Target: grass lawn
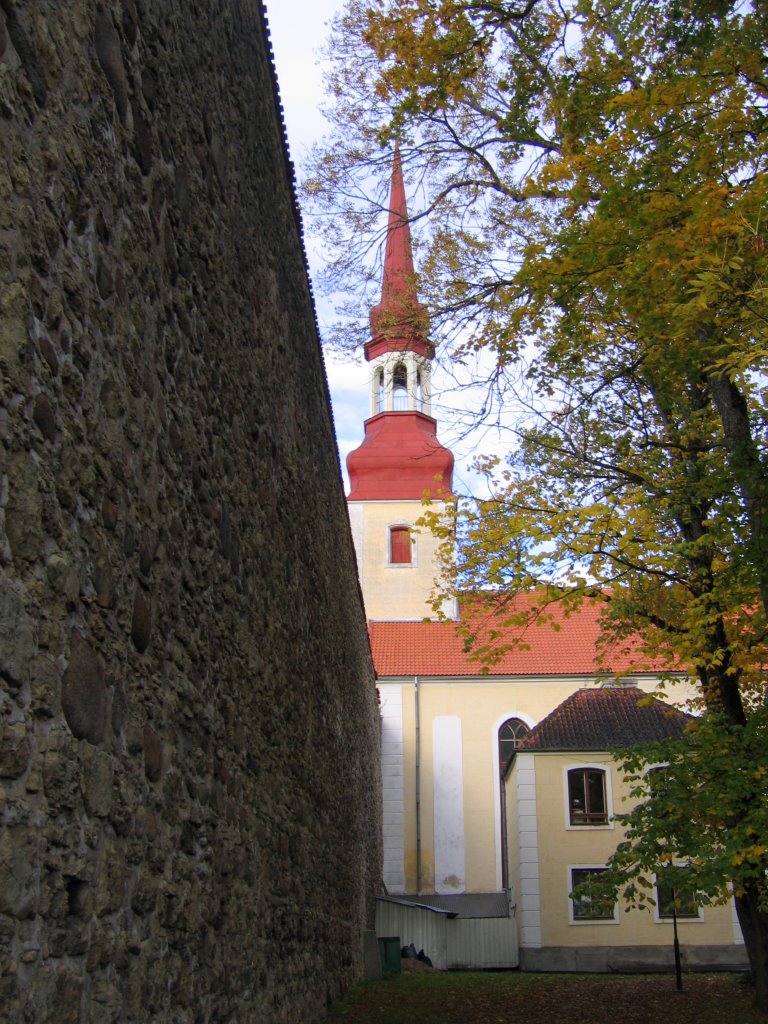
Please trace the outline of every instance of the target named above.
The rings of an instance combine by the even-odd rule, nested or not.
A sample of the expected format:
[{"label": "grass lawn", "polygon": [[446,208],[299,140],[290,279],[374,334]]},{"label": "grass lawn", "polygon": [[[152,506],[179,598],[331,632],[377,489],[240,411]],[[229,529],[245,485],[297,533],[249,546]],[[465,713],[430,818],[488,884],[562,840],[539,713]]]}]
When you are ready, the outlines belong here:
[{"label": "grass lawn", "polygon": [[767,1018],[752,1009],[752,994],[743,975],[684,975],[683,992],[676,992],[674,975],[582,975],[475,972],[409,972],[363,983],[331,1010],[327,1020],[336,1024],[618,1024],[766,1024]]}]

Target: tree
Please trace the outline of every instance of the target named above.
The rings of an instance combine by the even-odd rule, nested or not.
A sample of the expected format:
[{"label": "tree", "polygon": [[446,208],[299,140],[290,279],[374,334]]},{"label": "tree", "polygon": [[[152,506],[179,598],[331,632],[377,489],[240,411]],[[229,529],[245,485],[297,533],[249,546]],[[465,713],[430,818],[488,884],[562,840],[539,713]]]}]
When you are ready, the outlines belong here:
[{"label": "tree", "polygon": [[[630,811],[615,816],[627,831],[604,871],[594,877],[580,894],[614,903],[619,892],[628,908],[658,905],[659,891],[653,883],[672,891],[677,907],[720,902],[729,897],[735,870],[737,899],[749,886],[760,893],[763,908],[768,904],[768,886],[765,869],[768,805],[764,798],[768,771],[768,710],[765,705],[754,709],[744,727],[737,727],[713,714],[690,723],[682,738],[644,745],[618,753],[626,779],[633,785],[629,797],[636,802]],[[760,946],[761,935],[748,936],[750,944]]]},{"label": "tree", "polygon": [[[372,172],[390,158],[381,149],[395,135],[425,202],[417,217],[425,240],[421,285],[439,341],[459,360],[480,349],[494,353],[494,384],[502,396],[512,389],[524,409],[508,459],[480,461],[491,485],[491,499],[457,501],[452,522],[431,521],[445,539],[444,590],[488,587],[503,593],[536,589],[542,616],[549,601],[603,600],[606,634],[642,633],[646,654],[690,667],[700,682],[701,705],[734,753],[766,699],[764,672],[768,610],[768,423],[765,382],[768,359],[768,248],[765,241],[768,141],[767,13],[763,6],[732,0],[495,0],[461,3],[455,0],[350,0],[333,39],[336,135],[316,155],[306,190],[328,226],[328,241],[338,254],[330,272],[331,285],[359,275],[377,204],[364,201]],[[730,867],[760,1006],[768,1011],[768,908],[756,876],[732,855]],[[764,789],[757,785],[746,798],[745,820],[763,821]],[[752,847],[768,847],[764,833]]]}]

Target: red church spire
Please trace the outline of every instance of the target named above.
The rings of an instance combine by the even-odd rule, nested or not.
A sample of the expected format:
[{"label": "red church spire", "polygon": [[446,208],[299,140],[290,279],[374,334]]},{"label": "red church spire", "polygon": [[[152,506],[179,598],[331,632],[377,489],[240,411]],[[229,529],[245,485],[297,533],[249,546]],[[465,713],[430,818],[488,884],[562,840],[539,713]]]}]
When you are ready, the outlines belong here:
[{"label": "red church spire", "polygon": [[365,346],[366,359],[370,360],[387,351],[414,351],[431,359],[434,350],[426,339],[428,320],[426,309],[417,299],[416,282],[412,253],[411,236],[406,201],[399,145],[396,141],[390,190],[389,211],[383,273],[381,300],[370,312],[372,339]]},{"label": "red church spire", "polygon": [[383,276],[381,305],[386,308],[401,301],[414,301],[416,297],[415,280],[410,234],[399,144],[395,143],[395,148],[390,191],[389,212]]},{"label": "red church spire", "polygon": [[372,338],[365,346],[365,357],[371,364],[371,417],[365,421],[365,437],[362,444],[348,455],[347,463],[351,487],[349,501],[386,500],[421,500],[426,492],[445,497],[451,494],[454,457],[437,439],[435,419],[430,415],[430,366],[435,352],[427,337],[428,318],[425,306],[418,301],[399,145],[395,145],[381,299],[370,313]]}]

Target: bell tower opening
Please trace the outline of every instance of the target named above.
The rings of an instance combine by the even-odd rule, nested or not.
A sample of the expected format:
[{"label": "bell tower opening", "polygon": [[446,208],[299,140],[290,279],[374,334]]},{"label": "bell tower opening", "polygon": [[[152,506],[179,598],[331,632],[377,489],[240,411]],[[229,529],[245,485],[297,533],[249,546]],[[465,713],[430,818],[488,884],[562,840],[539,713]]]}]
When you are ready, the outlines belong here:
[{"label": "bell tower opening", "polygon": [[430,368],[429,361],[419,354],[409,351],[400,351],[393,353],[389,352],[379,356],[372,369],[371,382],[371,417],[386,412],[417,412],[431,417],[430,388]]},{"label": "bell tower opening", "polygon": [[404,412],[408,410],[408,376],[406,366],[402,363],[398,363],[394,368],[392,376],[393,411],[398,412]]},{"label": "bell tower opening", "polygon": [[383,368],[379,367],[374,371],[373,380],[373,414],[375,415],[385,410],[385,391],[384,372]]}]

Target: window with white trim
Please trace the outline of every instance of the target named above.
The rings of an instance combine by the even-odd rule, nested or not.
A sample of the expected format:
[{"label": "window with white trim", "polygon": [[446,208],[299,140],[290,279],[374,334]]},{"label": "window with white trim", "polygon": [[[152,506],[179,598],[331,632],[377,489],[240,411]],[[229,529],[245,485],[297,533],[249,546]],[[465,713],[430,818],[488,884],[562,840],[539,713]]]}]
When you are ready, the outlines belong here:
[{"label": "window with white trim", "polygon": [[567,784],[569,821],[571,826],[606,826],[609,822],[608,799],[605,770],[593,767],[584,767],[572,768],[567,773]]},{"label": "window with white trim", "polygon": [[520,718],[510,718],[502,724],[498,732],[499,768],[502,775],[503,775],[510,758],[522,740],[530,734],[530,729]]},{"label": "window with white trim", "polygon": [[615,899],[581,892],[574,897],[573,893],[581,886],[586,886],[607,870],[604,866],[574,866],[569,868],[569,881],[570,919],[572,923],[592,923],[599,922],[618,923],[617,905]]},{"label": "window with white trim", "polygon": [[663,882],[656,878],[655,885],[656,916],[659,921],[671,921],[674,915],[677,919],[696,920],[701,919],[701,907],[697,900],[696,893],[692,891],[687,881],[689,873],[685,866],[666,868]]},{"label": "window with white trim", "polygon": [[410,528],[406,526],[392,526],[389,532],[389,563],[395,565],[410,565],[413,561],[413,548],[411,532]]}]

